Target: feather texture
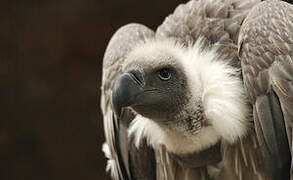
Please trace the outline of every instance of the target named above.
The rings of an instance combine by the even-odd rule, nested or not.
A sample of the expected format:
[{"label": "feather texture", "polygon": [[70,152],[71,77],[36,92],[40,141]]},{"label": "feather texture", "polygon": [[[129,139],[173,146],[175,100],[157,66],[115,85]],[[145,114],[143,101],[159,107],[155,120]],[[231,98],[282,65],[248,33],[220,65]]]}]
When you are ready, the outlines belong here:
[{"label": "feather texture", "polygon": [[270,0],[260,4],[253,9],[245,20],[239,36],[239,55],[241,59],[245,87],[249,95],[253,108],[254,121],[259,142],[265,158],[264,160],[269,169],[270,174],[273,179],[290,179],[290,171],[291,158],[290,149],[292,145],[291,139],[293,115],[287,110],[293,108],[293,104],[288,95],[293,93],[293,89],[292,85],[293,75],[292,57],[293,53],[293,16],[293,6],[287,3],[275,0]]},{"label": "feather texture", "polygon": [[[181,179],[224,180],[247,179],[254,180],[277,179],[288,179],[292,149],[293,107],[293,59],[293,10],[291,5],[275,0],[270,0],[261,3],[261,0],[192,0],[187,3],[178,6],[172,14],[168,16],[155,32],[142,25],[134,24],[127,25],[118,30],[112,38],[105,53],[103,68],[101,107],[104,117],[104,126],[107,145],[102,146],[109,160],[112,177],[116,179],[147,179],[170,180]],[[194,94],[203,94],[199,99],[204,103],[205,115],[213,125],[212,129],[208,129],[199,136],[201,140],[192,136],[186,139],[186,134],[163,131],[161,127],[150,120],[138,115],[132,109],[126,109],[122,117],[119,121],[113,112],[111,104],[111,91],[114,81],[120,73],[125,60],[132,53],[151,52],[151,48],[160,48],[171,51],[180,58],[184,68],[190,75],[189,84],[200,84],[200,88],[192,86]],[[171,156],[170,152],[182,153],[199,152],[213,145],[222,138],[222,163],[195,168],[179,162]],[[252,110],[254,123],[250,124],[250,110]],[[245,92],[241,81],[243,75]],[[155,148],[154,152],[147,144],[151,145]],[[127,130],[134,138],[127,135]],[[190,103],[187,108],[194,107]],[[255,125],[255,131],[250,125]],[[238,73],[242,69],[242,76]]]},{"label": "feather texture", "polygon": [[171,131],[146,118],[139,116],[132,123],[129,130],[130,134],[134,134],[137,146],[142,139],[147,138],[149,144],[156,148],[159,145],[165,145],[168,151],[175,153],[188,153],[201,151],[215,144],[221,139],[233,143],[246,134],[250,114],[241,79],[239,77],[239,70],[229,64],[229,60],[219,59],[216,49],[203,49],[201,40],[199,40],[193,45],[187,48],[177,45],[171,40],[161,40],[159,41],[150,41],[140,45],[131,52],[129,56],[139,57],[136,54],[153,54],[157,51],[164,52],[172,52],[173,56],[180,61],[187,77],[191,92],[193,95],[193,99],[190,103],[186,105],[185,109],[197,107],[197,98],[203,103],[204,115],[212,125],[204,128],[194,135],[185,132],[185,128],[181,132]]}]

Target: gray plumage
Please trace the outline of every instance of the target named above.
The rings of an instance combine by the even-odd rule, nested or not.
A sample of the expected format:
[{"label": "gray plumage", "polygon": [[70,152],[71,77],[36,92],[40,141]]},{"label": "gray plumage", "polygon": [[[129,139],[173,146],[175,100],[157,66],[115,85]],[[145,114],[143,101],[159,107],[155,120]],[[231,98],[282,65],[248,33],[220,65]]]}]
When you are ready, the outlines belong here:
[{"label": "gray plumage", "polygon": [[[293,106],[293,22],[293,9],[291,5],[275,0],[264,2],[257,0],[238,0],[234,1],[224,0],[207,1],[203,0],[193,0],[177,7],[173,14],[169,15],[162,24],[155,32],[143,25],[137,24],[129,24],[122,27],[115,33],[109,43],[105,53],[103,64],[103,72],[101,92],[101,108],[104,115],[104,125],[106,141],[104,148],[110,161],[110,165],[113,179],[156,179],[160,180],[185,179],[197,179],[204,180],[215,179],[219,180],[230,179],[247,179],[251,180],[272,179],[288,179],[291,166],[292,136]],[[123,108],[119,118],[115,113],[111,104],[113,87],[117,78],[123,73],[123,65],[128,56],[137,45],[152,39],[164,41],[170,39],[185,48],[196,42],[200,38],[202,38],[202,48],[207,49],[215,47],[219,59],[229,59],[232,66],[236,68],[241,68],[244,86],[248,97],[254,122],[246,134],[233,143],[229,143],[223,140],[199,152],[184,154],[169,153],[165,146],[159,146],[154,149],[147,144],[147,140],[143,140],[139,147],[135,147],[135,140],[128,135],[128,128],[135,117],[139,116],[133,108]]]},{"label": "gray plumage", "polygon": [[276,1],[263,2],[260,6],[255,7],[253,12],[249,14],[242,26],[239,37],[239,55],[241,60],[244,83],[252,103],[255,126],[258,137],[260,143],[270,170],[274,179],[288,179],[290,167],[291,157],[290,153],[292,145],[292,129],[293,115],[291,111],[293,107],[292,95],[293,91],[293,28],[293,7],[287,3]]}]

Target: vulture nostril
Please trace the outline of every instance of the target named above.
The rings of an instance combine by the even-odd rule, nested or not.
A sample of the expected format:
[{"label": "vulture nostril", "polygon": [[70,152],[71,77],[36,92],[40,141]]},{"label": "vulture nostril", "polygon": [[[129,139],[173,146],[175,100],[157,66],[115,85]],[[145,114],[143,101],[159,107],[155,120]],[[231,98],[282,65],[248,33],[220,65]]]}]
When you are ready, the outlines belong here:
[{"label": "vulture nostril", "polygon": [[131,70],[133,71],[129,71],[129,73],[131,77],[135,82],[141,86],[145,85],[144,84],[142,73],[136,70]]}]

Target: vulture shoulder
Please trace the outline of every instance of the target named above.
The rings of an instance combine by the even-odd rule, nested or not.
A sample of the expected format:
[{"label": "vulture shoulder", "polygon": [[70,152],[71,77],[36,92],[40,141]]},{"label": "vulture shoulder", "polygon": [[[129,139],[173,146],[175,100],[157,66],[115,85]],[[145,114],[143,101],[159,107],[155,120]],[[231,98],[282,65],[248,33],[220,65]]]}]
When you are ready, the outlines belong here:
[{"label": "vulture shoulder", "polygon": [[253,8],[244,22],[240,31],[238,42],[239,48],[239,55],[241,62],[244,85],[253,107],[253,115],[256,132],[259,141],[267,164],[273,179],[290,179],[290,173],[292,145],[293,105],[293,6],[285,2],[274,0],[269,0],[261,3]]},{"label": "vulture shoulder", "polygon": [[187,3],[179,5],[175,10],[174,13],[167,16],[165,20],[156,30],[156,38],[161,39],[173,39],[187,46],[195,42],[200,37],[206,39],[206,45],[209,46],[218,47],[219,52],[217,53],[224,59],[231,59],[234,64],[239,67],[239,61],[237,53],[237,44],[240,27],[252,7],[261,2],[261,0],[237,0],[233,1],[227,0],[192,0]]}]

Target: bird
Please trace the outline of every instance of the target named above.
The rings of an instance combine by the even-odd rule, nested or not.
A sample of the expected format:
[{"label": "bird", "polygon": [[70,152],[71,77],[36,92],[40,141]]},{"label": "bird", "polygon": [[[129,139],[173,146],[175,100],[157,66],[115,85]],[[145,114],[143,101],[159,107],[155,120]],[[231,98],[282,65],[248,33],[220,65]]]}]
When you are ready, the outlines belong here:
[{"label": "bird", "polygon": [[290,179],[293,175],[291,168],[293,110],[293,6],[289,3],[277,0],[192,0],[178,6],[155,31],[142,24],[132,23],[120,27],[111,38],[104,54],[100,104],[103,116],[105,139],[102,149],[108,159],[106,169],[113,179],[188,180],[192,179],[207,180],[261,180]]}]

